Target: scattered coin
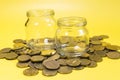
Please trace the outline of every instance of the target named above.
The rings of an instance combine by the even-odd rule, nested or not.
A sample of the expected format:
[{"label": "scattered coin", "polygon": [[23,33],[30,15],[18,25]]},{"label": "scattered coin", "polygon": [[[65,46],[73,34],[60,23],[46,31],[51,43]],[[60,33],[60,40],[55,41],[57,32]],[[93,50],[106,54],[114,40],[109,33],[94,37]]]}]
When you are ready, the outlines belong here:
[{"label": "scattered coin", "polygon": [[28,67],[28,62],[19,62],[15,65],[20,68],[24,68]]},{"label": "scattered coin", "polygon": [[24,70],[23,73],[24,75],[29,76],[34,76],[38,74],[39,72],[37,69],[33,68],[28,68]]},{"label": "scattered coin", "polygon": [[56,52],[55,50],[43,50],[41,53],[41,55],[46,56],[48,56]]},{"label": "scattered coin", "polygon": [[43,69],[42,72],[43,75],[48,76],[55,76],[57,74],[57,70],[55,70]]},{"label": "scattered coin", "polygon": [[104,50],[105,47],[101,45],[96,45],[92,47],[94,48],[92,49],[97,50]]},{"label": "scattered coin", "polygon": [[31,61],[34,62],[40,62],[44,60],[44,56],[39,55],[35,55],[31,57]]},{"label": "scattered coin", "polygon": [[81,70],[85,68],[85,66],[80,65],[72,68],[75,70]]},{"label": "scattered coin", "polygon": [[11,53],[6,53],[5,58],[9,60],[13,60],[17,58],[18,56],[19,55],[14,52],[9,52]]},{"label": "scattered coin", "polygon": [[81,63],[80,64],[84,66],[86,66],[90,64],[92,62],[90,60],[86,59],[80,59]]},{"label": "scattered coin", "polygon": [[120,52],[114,51],[106,53],[107,57],[113,59],[120,59]]},{"label": "scattered coin", "polygon": [[97,62],[101,62],[102,61],[102,57],[100,55],[96,54],[93,54],[89,56],[89,59]]},{"label": "scattered coin", "polygon": [[18,61],[22,62],[29,61],[31,57],[28,55],[22,55],[18,56],[17,60],[18,58]]},{"label": "scattered coin", "polygon": [[67,65],[72,66],[76,66],[80,65],[81,62],[79,58],[70,58],[72,59],[67,59],[66,61]]},{"label": "scattered coin", "polygon": [[91,55],[87,53],[84,53],[80,56],[83,57],[89,57]]},{"label": "scattered coin", "polygon": [[41,50],[39,49],[33,49],[35,50],[30,50],[32,51],[28,50],[31,52],[27,52],[28,54],[32,56],[35,55],[40,55],[41,54]]},{"label": "scattered coin", "polygon": [[91,61],[91,63],[87,66],[91,68],[92,68],[97,66],[97,62],[93,61]]},{"label": "scattered coin", "polygon": [[106,55],[106,51],[101,50],[97,50],[93,53],[96,54],[97,54],[101,56],[101,57],[105,57]]},{"label": "scattered coin", "polygon": [[24,45],[26,44],[20,43],[16,43],[12,46],[14,46],[14,49],[20,49],[26,46]]},{"label": "scattered coin", "polygon": [[98,40],[94,41],[89,42],[92,44],[102,44],[102,42]]},{"label": "scattered coin", "polygon": [[29,60],[28,65],[30,68],[35,68],[34,63],[31,61],[30,62]]},{"label": "scattered coin", "polygon": [[85,48],[86,47],[86,43],[84,42],[80,42],[76,45],[82,48]]},{"label": "scattered coin", "polygon": [[13,49],[9,48],[4,48],[0,50],[0,53],[8,53]]},{"label": "scattered coin", "polygon": [[59,64],[63,66],[67,65],[66,60],[64,59],[59,59],[57,60]]},{"label": "scattered coin", "polygon": [[49,69],[57,69],[61,66],[60,65],[57,61],[53,60],[44,60],[43,63],[44,66]]},{"label": "scattered coin", "polygon": [[102,37],[98,36],[92,36],[94,37],[90,38],[90,41],[93,41],[102,40]]},{"label": "scattered coin", "polygon": [[6,54],[8,53],[0,53],[0,59],[4,59]]},{"label": "scattered coin", "polygon": [[26,41],[21,39],[17,39],[13,40],[13,43],[26,43]]},{"label": "scattered coin", "polygon": [[34,62],[34,66],[36,69],[43,70],[44,68],[43,64],[39,62],[35,63]]},{"label": "scattered coin", "polygon": [[106,48],[112,50],[120,50],[120,46],[114,45],[107,45]]},{"label": "scattered coin", "polygon": [[52,56],[47,59],[51,60],[56,60],[60,58],[60,55],[57,53]]},{"label": "scattered coin", "polygon": [[101,37],[101,39],[106,39],[110,37],[107,35],[101,35],[98,37]]},{"label": "scattered coin", "polygon": [[67,74],[72,72],[72,67],[66,66],[61,66],[58,70],[59,73],[63,74]]},{"label": "scattered coin", "polygon": [[112,45],[111,44],[106,42],[102,42],[102,47],[103,45],[106,49],[106,46]]}]

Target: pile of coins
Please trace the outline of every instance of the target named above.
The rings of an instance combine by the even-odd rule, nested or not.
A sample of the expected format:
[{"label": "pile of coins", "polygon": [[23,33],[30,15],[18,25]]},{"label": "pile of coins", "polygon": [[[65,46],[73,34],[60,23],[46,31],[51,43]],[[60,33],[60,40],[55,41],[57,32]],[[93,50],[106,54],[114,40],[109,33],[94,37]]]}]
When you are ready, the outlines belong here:
[{"label": "pile of coins", "polygon": [[66,74],[70,73],[74,70],[81,70],[85,68],[86,67],[92,68],[97,66],[97,62],[101,62],[103,59],[103,57],[107,57],[111,59],[120,59],[120,52],[117,50],[120,50],[120,46],[114,45],[109,44],[111,43],[103,42],[103,39],[105,39],[109,37],[106,35],[101,35],[99,36],[92,36],[94,37],[90,38],[90,42],[87,49],[86,48],[86,53],[85,53],[79,57],[73,57],[71,58],[59,55],[60,54],[55,51],[57,50],[49,50],[41,51],[38,49],[32,49],[28,46],[27,45],[26,41],[21,39],[17,39],[13,41],[14,45],[13,44],[14,48],[4,48],[0,50],[0,59],[14,60],[17,59],[18,61],[19,62],[15,65],[20,68],[25,68],[25,70],[23,72],[24,75],[29,76],[34,76],[38,74],[39,72],[39,70],[41,70],[43,75],[48,76],[54,76],[58,73],[62,74]]}]

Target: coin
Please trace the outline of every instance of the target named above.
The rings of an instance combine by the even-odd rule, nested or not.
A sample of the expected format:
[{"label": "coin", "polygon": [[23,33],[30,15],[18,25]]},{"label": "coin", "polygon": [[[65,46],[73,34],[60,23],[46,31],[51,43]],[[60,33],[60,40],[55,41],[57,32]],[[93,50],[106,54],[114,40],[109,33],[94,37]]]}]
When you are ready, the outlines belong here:
[{"label": "coin", "polygon": [[29,76],[34,76],[38,74],[39,72],[37,69],[33,68],[28,68],[24,70],[23,73],[24,75]]},{"label": "coin", "polygon": [[101,45],[96,45],[92,47],[94,50],[104,50],[105,47]]},{"label": "coin", "polygon": [[80,56],[83,57],[89,57],[90,54],[86,53],[84,53]]},{"label": "coin", "polygon": [[96,54],[97,54],[101,56],[101,57],[105,57],[106,55],[106,51],[98,50],[93,53]]},{"label": "coin", "polygon": [[66,60],[67,59],[59,59],[57,60],[59,64],[63,66],[63,65],[67,65]]},{"label": "coin", "polygon": [[94,48],[90,47],[88,50],[88,52],[94,52],[95,51]]},{"label": "coin", "polygon": [[94,41],[89,42],[92,44],[102,44],[102,42],[98,40]]},{"label": "coin", "polygon": [[72,66],[76,66],[80,65],[81,62],[79,58],[71,58],[66,60],[67,65]]},{"label": "coin", "polygon": [[7,53],[0,53],[0,59],[4,59],[6,54]]},{"label": "coin", "polygon": [[36,50],[32,50],[30,54],[30,55],[34,55],[41,54],[41,50],[39,49],[34,49]]},{"label": "coin", "polygon": [[102,61],[102,57],[100,55],[96,54],[93,54],[89,56],[89,59],[97,62],[101,62]]},{"label": "coin", "polygon": [[21,39],[17,39],[13,40],[13,43],[26,43],[26,41]]},{"label": "coin", "polygon": [[107,57],[111,59],[119,59],[120,57],[120,52],[115,51],[111,51],[111,52],[106,53]]},{"label": "coin", "polygon": [[43,70],[44,68],[43,64],[39,62],[33,64],[35,68],[39,70]]},{"label": "coin", "polygon": [[59,73],[63,74],[67,74],[72,72],[72,68],[68,66],[61,66],[58,70]]},{"label": "coin", "polygon": [[81,70],[85,68],[84,66],[80,65],[72,68],[75,70]]},{"label": "coin", "polygon": [[106,48],[110,50],[120,50],[120,46],[114,45],[107,45]]},{"label": "coin", "polygon": [[22,55],[18,56],[17,60],[18,58],[18,61],[22,62],[29,61],[31,57],[28,55]]},{"label": "coin", "polygon": [[9,48],[4,48],[0,50],[0,53],[8,53],[13,49]]},{"label": "coin", "polygon": [[14,52],[9,52],[11,53],[6,53],[5,58],[9,60],[13,60],[17,58],[18,56],[19,55]]},{"label": "coin", "polygon": [[60,58],[60,55],[57,53],[53,55],[48,58],[50,60],[56,60]]},{"label": "coin", "polygon": [[76,45],[82,48],[85,48],[86,47],[86,43],[84,42],[80,42]]},{"label": "coin", "polygon": [[[77,43],[74,39],[74,37],[71,37],[69,40],[68,44],[69,46],[73,46],[77,45],[78,41]],[[83,46],[85,45],[81,44],[79,45]]]},{"label": "coin", "polygon": [[48,56],[56,52],[55,50],[43,50],[42,52],[41,50],[41,55],[46,56]]},{"label": "coin", "polygon": [[13,45],[14,49],[20,49],[26,46],[24,45],[26,44],[20,43],[16,43]]},{"label": "coin", "polygon": [[53,60],[45,60],[44,59],[43,64],[47,69],[57,69],[61,66],[60,65],[57,61]]},{"label": "coin", "polygon": [[109,43],[107,42],[102,42],[102,46],[106,46],[105,47],[112,44]]},{"label": "coin", "polygon": [[90,41],[93,41],[102,40],[102,37],[98,36],[94,36],[90,38]]},{"label": "coin", "polygon": [[43,75],[48,76],[55,76],[57,74],[57,70],[55,70],[43,69],[42,72]]},{"label": "coin", "polygon": [[20,68],[24,68],[28,67],[28,62],[19,62],[15,65]]},{"label": "coin", "polygon": [[61,44],[65,44],[70,42],[69,41],[71,40],[71,37],[69,36],[61,36],[60,39],[59,39]]},{"label": "coin", "polygon": [[99,37],[103,38],[101,39],[106,39],[110,37],[107,35],[100,35]]},{"label": "coin", "polygon": [[34,62],[40,62],[44,60],[44,56],[39,55],[35,55],[31,57],[31,61]]},{"label": "coin", "polygon": [[97,62],[93,61],[91,61],[91,63],[87,66],[90,68],[96,67],[97,66]]},{"label": "coin", "polygon": [[92,62],[90,60],[86,59],[80,59],[81,63],[80,64],[84,66],[86,66],[90,64]]},{"label": "coin", "polygon": [[24,55],[29,54],[29,56],[32,52],[32,50],[28,49],[24,47],[25,48],[22,48],[19,52],[20,55]]}]

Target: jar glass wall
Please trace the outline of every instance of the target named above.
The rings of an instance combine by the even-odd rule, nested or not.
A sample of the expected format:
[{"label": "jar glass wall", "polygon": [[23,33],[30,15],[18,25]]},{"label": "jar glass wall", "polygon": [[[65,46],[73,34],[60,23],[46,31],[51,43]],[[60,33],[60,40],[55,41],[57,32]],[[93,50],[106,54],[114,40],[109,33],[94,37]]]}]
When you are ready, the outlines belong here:
[{"label": "jar glass wall", "polygon": [[57,23],[59,27],[56,32],[55,42],[56,44],[56,48],[57,52],[61,54],[61,56],[73,57],[77,57],[82,55],[83,54],[84,54],[88,44],[89,44],[89,37],[87,29],[85,27],[86,23],[87,23],[85,18],[81,17],[64,17],[59,19],[58,19]]},{"label": "jar glass wall", "polygon": [[54,11],[50,9],[46,9],[42,10],[29,10],[27,13],[28,20],[27,21],[25,25],[26,25],[26,36],[28,44],[28,46],[30,46],[32,48],[39,48],[40,50],[44,50],[53,49],[54,47],[54,38],[55,32],[57,28],[56,23],[54,17]]}]

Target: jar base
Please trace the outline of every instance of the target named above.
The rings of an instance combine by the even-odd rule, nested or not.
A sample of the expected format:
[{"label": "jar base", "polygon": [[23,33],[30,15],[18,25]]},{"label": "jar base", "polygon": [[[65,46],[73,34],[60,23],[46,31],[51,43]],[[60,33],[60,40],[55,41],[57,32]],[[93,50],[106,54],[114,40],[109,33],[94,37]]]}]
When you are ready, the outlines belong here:
[{"label": "jar base", "polygon": [[63,57],[77,57],[82,56],[85,52],[86,51],[76,52],[66,52],[60,49],[58,50],[57,48],[57,52]]}]

